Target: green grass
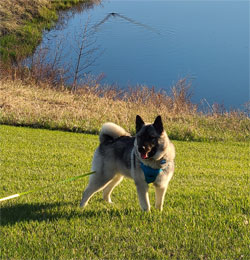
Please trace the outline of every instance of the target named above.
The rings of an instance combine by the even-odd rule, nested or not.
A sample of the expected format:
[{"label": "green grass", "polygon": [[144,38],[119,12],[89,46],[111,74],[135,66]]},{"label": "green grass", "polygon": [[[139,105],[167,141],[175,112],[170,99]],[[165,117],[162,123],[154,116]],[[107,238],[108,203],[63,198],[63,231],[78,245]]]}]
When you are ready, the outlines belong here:
[{"label": "green grass", "polygon": [[[215,142],[211,143],[174,141],[177,153],[175,174],[169,185],[163,212],[158,212],[152,207],[151,213],[144,213],[140,211],[134,184],[131,180],[125,179],[113,192],[113,204],[109,205],[101,200],[101,193],[94,196],[84,211],[78,208],[82,192],[87,183],[87,178],[50,188],[46,190],[1,203],[1,259],[250,259],[250,201],[249,142]],[[5,196],[43,186],[89,171],[93,152],[98,144],[98,136],[82,134],[7,126],[1,125],[0,129],[1,141],[1,167],[0,198]],[[150,185],[150,197],[153,205],[154,190]]]},{"label": "green grass", "polygon": [[47,30],[51,28],[55,23],[58,18],[56,12],[51,10],[46,9],[48,10],[48,14],[45,14],[38,19],[33,19],[29,21],[24,22],[23,26],[18,30],[20,31],[7,34],[0,37],[0,54],[2,61],[7,62],[12,61],[18,61],[23,58],[27,56],[32,54],[37,46],[40,42],[42,38],[42,34],[43,30],[47,29]]}]

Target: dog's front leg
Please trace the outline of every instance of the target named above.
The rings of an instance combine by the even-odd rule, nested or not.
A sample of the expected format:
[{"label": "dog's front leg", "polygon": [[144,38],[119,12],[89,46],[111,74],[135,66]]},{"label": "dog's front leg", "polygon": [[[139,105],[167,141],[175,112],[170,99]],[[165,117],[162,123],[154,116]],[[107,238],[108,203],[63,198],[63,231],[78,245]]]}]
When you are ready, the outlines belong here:
[{"label": "dog's front leg", "polygon": [[141,208],[144,211],[150,211],[150,205],[148,191],[148,184],[144,181],[142,182],[137,182],[135,183],[136,185],[138,196]]},{"label": "dog's front leg", "polygon": [[164,199],[167,188],[165,187],[157,187],[156,185],[155,189],[155,193],[156,197],[155,204],[156,208],[160,210],[161,212],[163,208]]}]

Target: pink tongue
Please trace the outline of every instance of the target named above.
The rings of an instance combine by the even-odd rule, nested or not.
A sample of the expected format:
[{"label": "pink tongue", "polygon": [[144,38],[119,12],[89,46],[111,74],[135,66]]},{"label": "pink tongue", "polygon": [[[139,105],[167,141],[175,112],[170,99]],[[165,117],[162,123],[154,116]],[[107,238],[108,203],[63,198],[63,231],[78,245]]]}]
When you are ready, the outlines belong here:
[{"label": "pink tongue", "polygon": [[147,154],[141,154],[142,159],[146,159],[147,158]]}]

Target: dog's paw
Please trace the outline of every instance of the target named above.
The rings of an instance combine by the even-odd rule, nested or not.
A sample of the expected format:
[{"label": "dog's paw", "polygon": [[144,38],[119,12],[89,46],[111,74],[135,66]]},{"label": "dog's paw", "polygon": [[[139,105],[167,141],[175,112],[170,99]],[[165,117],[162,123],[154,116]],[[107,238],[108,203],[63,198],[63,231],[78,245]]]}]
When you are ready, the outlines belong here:
[{"label": "dog's paw", "polygon": [[86,207],[87,203],[85,203],[82,201],[81,200],[80,207],[81,208],[82,208]]},{"label": "dog's paw", "polygon": [[141,207],[142,211],[145,212],[150,212],[150,206],[145,206],[147,207]]},{"label": "dog's paw", "polygon": [[109,198],[110,199],[105,199],[104,197],[104,201],[109,204],[113,204],[112,200]]}]

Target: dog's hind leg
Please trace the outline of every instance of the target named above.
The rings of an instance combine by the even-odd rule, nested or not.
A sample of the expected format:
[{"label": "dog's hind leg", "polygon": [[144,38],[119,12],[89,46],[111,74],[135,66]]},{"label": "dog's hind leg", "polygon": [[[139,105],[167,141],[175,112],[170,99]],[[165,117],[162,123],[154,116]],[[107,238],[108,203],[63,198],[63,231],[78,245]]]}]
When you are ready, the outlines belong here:
[{"label": "dog's hind leg", "polygon": [[103,193],[103,199],[108,202],[111,203],[112,203],[111,198],[111,194],[114,188],[123,180],[123,176],[119,175],[116,175],[106,187],[104,188]]},{"label": "dog's hind leg", "polygon": [[112,178],[105,178],[104,176],[100,176],[100,173],[97,177],[97,173],[96,173],[90,177],[90,179],[89,183],[87,187],[83,193],[82,199],[80,205],[80,207],[85,207],[87,204],[90,198],[97,192],[101,190],[111,182]]}]

